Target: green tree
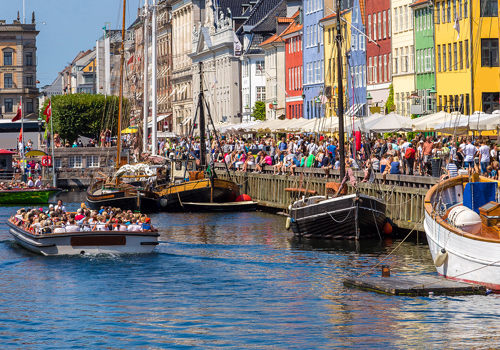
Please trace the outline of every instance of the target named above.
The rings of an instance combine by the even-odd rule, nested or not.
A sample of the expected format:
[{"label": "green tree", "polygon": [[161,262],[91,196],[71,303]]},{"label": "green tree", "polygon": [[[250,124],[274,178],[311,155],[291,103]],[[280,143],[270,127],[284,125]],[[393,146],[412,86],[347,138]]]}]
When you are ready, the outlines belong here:
[{"label": "green tree", "polygon": [[393,84],[391,84],[389,88],[389,95],[387,100],[385,106],[386,113],[390,113],[392,111],[392,107],[395,106],[394,103],[394,91]]},{"label": "green tree", "polygon": [[265,102],[261,101],[256,101],[253,108],[252,118],[253,116],[256,120],[260,120],[265,121],[266,119],[266,113]]},{"label": "green tree", "polygon": [[[109,128],[112,132],[112,134],[116,134],[117,130],[119,99],[117,96],[105,96],[101,94],[67,94],[67,95],[52,96],[52,113],[54,132],[58,132],[62,139],[66,139],[71,142],[75,140],[79,135],[91,137],[98,139],[101,131]],[[122,121],[122,125],[128,125],[128,109],[129,104],[127,99],[123,99],[124,120]],[[40,116],[44,119],[43,112],[48,103],[48,99],[40,111]],[[50,122],[48,126],[50,131]]]}]

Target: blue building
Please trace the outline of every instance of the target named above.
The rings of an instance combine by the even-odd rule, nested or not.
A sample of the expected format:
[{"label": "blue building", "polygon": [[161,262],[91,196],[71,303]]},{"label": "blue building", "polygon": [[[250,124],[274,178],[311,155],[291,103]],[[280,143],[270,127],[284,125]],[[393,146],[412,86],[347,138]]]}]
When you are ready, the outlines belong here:
[{"label": "blue building", "polygon": [[324,1],[312,0],[304,0],[303,5],[303,72],[304,70],[303,78],[304,82],[303,87],[304,104],[303,109],[304,117],[308,119],[323,117],[325,112],[323,106],[319,101],[324,89],[324,61],[323,28],[319,22],[324,16]]},{"label": "blue building", "polygon": [[366,38],[364,35],[364,30],[363,20],[359,5],[359,0],[354,0],[353,7],[349,10],[352,11],[351,16],[350,38],[351,47],[347,54],[348,60],[348,89],[347,93],[349,100],[349,107],[346,112],[346,115],[360,117],[366,116],[367,109],[366,102]]}]

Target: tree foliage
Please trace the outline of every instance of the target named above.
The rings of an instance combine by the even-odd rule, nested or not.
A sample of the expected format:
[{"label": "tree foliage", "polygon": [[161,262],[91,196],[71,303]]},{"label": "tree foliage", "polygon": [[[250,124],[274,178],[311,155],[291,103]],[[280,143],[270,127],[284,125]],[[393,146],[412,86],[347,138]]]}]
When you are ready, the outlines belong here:
[{"label": "tree foliage", "polygon": [[392,111],[392,107],[395,106],[394,101],[394,91],[393,84],[391,84],[389,88],[389,95],[387,100],[385,106],[386,113],[390,113]]},{"label": "tree foliage", "polygon": [[[117,133],[117,126],[119,106],[119,98],[116,96],[105,96],[101,94],[68,94],[66,95],[57,95],[52,97],[52,113],[54,132],[59,134],[62,139],[66,139],[72,142],[80,135],[99,139],[101,130],[110,129],[113,135]],[[124,120],[128,120],[128,101],[123,99]],[[45,120],[43,113],[48,103],[48,99],[40,111],[40,116]],[[121,125],[128,125],[126,122]],[[48,126],[50,131],[50,122]]]},{"label": "tree foliage", "polygon": [[256,118],[254,119],[256,120],[260,120],[265,121],[266,119],[266,111],[265,102],[261,101],[256,101],[254,105],[253,110],[252,117]]}]

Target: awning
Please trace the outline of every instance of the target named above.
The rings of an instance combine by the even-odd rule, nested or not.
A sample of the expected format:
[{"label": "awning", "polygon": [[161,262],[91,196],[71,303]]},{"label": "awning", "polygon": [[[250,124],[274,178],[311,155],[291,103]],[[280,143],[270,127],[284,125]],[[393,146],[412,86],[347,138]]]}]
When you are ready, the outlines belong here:
[{"label": "awning", "polygon": [[345,113],[345,115],[354,116],[352,115],[357,116],[359,111],[363,108],[364,103],[360,103],[362,104],[353,104]]},{"label": "awning", "polygon": [[177,137],[177,135],[175,133],[171,132],[157,132],[157,137],[168,138]]},{"label": "awning", "polygon": [[47,156],[47,153],[43,152],[45,151],[37,150],[31,150],[24,155],[27,157],[32,157],[43,156]]},{"label": "awning", "polygon": [[188,117],[183,120],[180,124],[182,126],[184,126],[191,121],[193,117],[191,116],[192,117]]},{"label": "awning", "polygon": [[127,134],[134,133],[138,131],[138,127],[136,126],[130,126],[120,132],[123,134]]},{"label": "awning", "polygon": [[[157,118],[157,122],[161,122],[162,121],[172,115],[170,114],[166,114],[164,115],[158,115]],[[152,126],[152,122],[148,123],[148,128],[151,128]]]}]

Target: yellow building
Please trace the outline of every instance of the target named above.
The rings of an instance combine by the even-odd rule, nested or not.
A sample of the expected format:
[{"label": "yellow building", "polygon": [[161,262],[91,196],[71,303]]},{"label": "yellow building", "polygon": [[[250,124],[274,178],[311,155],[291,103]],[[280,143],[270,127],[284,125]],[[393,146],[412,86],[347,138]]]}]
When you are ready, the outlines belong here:
[{"label": "yellow building", "polygon": [[[325,74],[325,95],[327,98],[325,113],[325,117],[337,116],[336,110],[338,103],[337,72],[338,74],[337,63],[337,50],[335,38],[336,36],[336,12],[325,17],[320,21],[324,29],[324,46]],[[344,22],[342,24],[342,56],[343,68],[342,72],[344,97],[344,111],[346,111],[348,105],[347,90],[348,86],[347,79],[347,74],[348,70],[347,63],[347,53],[351,45],[351,27]],[[351,23],[351,11],[347,10],[341,13],[342,17],[346,19],[347,22]]]},{"label": "yellow building", "polygon": [[[436,83],[437,97],[437,110],[458,111],[464,114],[470,114],[476,111],[490,112],[499,109],[500,74],[499,65],[499,35],[498,0],[474,0],[470,1],[452,0],[434,2]],[[456,23],[455,18],[458,18],[458,27]]]},{"label": "yellow building", "polygon": [[15,20],[12,24],[6,24],[5,20],[0,20],[0,119],[11,119],[16,115],[19,104],[22,97],[23,107],[23,116],[26,118],[37,118],[37,98],[40,92],[36,86],[36,37],[39,32],[37,32],[33,14],[32,24],[21,24],[20,19]]}]

